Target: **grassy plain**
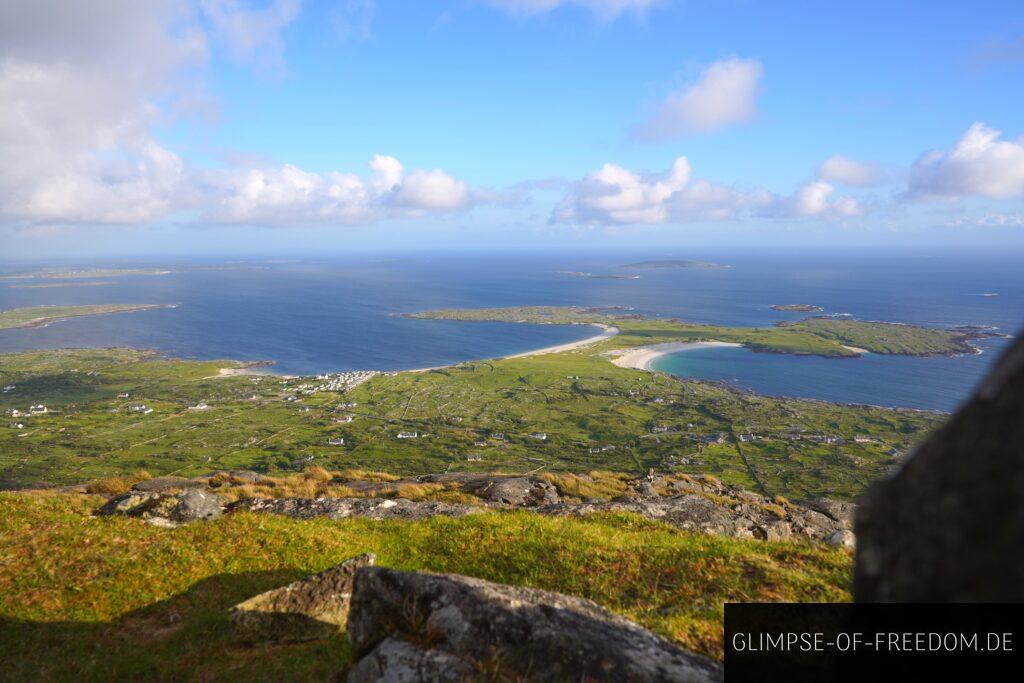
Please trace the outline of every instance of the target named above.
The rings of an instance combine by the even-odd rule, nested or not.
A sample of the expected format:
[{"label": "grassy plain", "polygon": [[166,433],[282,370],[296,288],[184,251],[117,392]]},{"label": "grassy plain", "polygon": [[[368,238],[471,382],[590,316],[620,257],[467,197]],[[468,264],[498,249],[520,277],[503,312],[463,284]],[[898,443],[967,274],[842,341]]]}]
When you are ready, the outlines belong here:
[{"label": "grassy plain", "polygon": [[230,605],[361,552],[376,552],[379,564],[401,569],[453,572],[505,583],[531,586],[589,598],[691,649],[721,659],[724,603],[730,601],[848,601],[852,567],[847,551],[807,544],[746,541],[689,533],[631,515],[598,515],[580,519],[544,517],[527,512],[495,513],[412,522],[320,519],[301,521],[270,515],[236,514],[167,531],[133,519],[89,516],[103,499],[98,496],[49,493],[0,493],[0,680],[333,680],[350,659],[343,635],[321,642],[271,647],[248,647],[233,641],[227,613]]}]

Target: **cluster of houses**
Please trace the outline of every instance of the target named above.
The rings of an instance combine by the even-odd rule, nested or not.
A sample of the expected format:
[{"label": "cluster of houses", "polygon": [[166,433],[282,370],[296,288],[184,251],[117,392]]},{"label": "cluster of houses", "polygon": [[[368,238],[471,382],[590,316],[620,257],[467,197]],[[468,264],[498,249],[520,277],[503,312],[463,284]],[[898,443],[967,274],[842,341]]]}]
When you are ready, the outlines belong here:
[{"label": "cluster of houses", "polygon": [[31,405],[25,412],[18,409],[9,409],[6,414],[11,417],[26,417],[46,414],[50,412],[46,406],[42,404],[38,404],[34,405]]},{"label": "cluster of houses", "polygon": [[310,394],[323,391],[330,391],[341,392],[352,388],[368,380],[379,373],[378,371],[349,371],[345,372],[316,375],[317,383],[307,383],[297,386],[296,391],[302,394]]},{"label": "cluster of houses", "polygon": [[153,409],[144,404],[137,404],[128,407],[128,411],[133,413],[144,414],[149,414],[155,411]]},{"label": "cluster of houses", "polygon": [[3,393],[8,393],[16,389],[16,385],[7,385],[3,387]]}]

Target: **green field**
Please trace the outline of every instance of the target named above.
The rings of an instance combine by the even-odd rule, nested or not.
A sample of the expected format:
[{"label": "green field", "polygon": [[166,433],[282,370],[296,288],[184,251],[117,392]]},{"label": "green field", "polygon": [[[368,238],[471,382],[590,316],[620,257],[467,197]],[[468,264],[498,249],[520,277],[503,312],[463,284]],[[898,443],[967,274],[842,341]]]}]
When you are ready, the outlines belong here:
[{"label": "green field", "polygon": [[[14,387],[0,395],[0,409],[7,411],[43,402],[52,413],[27,417],[6,417],[0,425],[0,484],[7,487],[76,483],[144,468],[152,474],[177,473],[195,475],[221,469],[254,469],[268,473],[294,472],[313,464],[332,469],[361,468],[413,475],[448,470],[586,472],[597,469],[640,474],[651,468],[664,472],[707,473],[768,495],[853,497],[898,462],[892,451],[902,453],[943,420],[941,414],[772,398],[740,393],[716,384],[688,381],[615,366],[595,348],[571,352],[465,364],[440,370],[380,375],[347,392],[317,390],[320,381],[269,376],[218,376],[219,367],[239,367],[239,363],[170,360],[127,349],[44,351],[0,355],[0,385]],[[419,439],[396,439],[399,431],[418,431]],[[328,438],[344,437],[344,446],[328,445]],[[131,409],[143,405],[154,412],[144,414]],[[874,441],[853,442],[855,436],[870,436]],[[843,439],[842,443],[825,443],[825,437]],[[202,401],[208,409],[189,410]],[[544,441],[530,435],[545,432]]]},{"label": "green field", "polygon": [[0,311],[0,330],[7,329],[43,326],[59,321],[77,317],[123,313],[167,307],[163,304],[99,304],[95,305],[63,306],[43,306],[18,308],[4,311]]},{"label": "green field", "polygon": [[649,319],[621,308],[539,307],[515,307],[511,308],[445,309],[411,314],[407,317],[461,321],[490,321],[559,324],[600,324],[613,325],[621,330],[621,336],[604,344],[605,348],[636,346],[663,342],[714,341],[738,343],[756,351],[814,355],[830,357],[853,357],[859,354],[846,346],[855,346],[875,353],[905,355],[974,353],[967,341],[980,335],[976,332],[928,328],[906,325],[826,318],[812,318],[796,323],[787,323],[765,328],[711,326],[672,319]]},{"label": "green field", "polygon": [[135,519],[89,516],[103,498],[71,494],[0,493],[0,680],[334,680],[348,662],[349,650],[343,635],[321,642],[269,647],[243,645],[234,641],[227,612],[231,605],[362,552],[376,552],[380,565],[402,569],[450,572],[588,597],[684,646],[721,659],[724,603],[728,601],[848,601],[852,564],[848,552],[811,544],[746,541],[689,533],[631,515],[594,515],[583,519],[549,518],[526,512],[489,513],[454,519],[441,517],[415,522],[319,519],[300,521],[272,515],[236,514],[171,530],[156,528]]}]

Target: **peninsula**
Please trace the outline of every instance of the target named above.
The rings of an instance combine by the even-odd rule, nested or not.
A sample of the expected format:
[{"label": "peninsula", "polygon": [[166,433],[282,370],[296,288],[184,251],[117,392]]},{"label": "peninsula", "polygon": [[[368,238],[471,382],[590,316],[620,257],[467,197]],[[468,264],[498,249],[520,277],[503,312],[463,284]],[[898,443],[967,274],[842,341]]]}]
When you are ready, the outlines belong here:
[{"label": "peninsula", "polygon": [[67,306],[48,306],[26,307],[0,311],[0,330],[6,329],[40,327],[64,320],[80,317],[121,313],[126,313],[158,308],[173,308],[178,304],[97,304],[95,305]]}]

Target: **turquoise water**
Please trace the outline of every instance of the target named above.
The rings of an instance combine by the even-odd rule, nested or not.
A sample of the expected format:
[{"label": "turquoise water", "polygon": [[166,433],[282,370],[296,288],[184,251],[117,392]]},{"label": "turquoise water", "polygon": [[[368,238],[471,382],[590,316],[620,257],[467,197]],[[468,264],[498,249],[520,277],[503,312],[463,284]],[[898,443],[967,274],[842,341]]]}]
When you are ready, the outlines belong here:
[{"label": "turquoise water", "polygon": [[867,354],[857,358],[832,359],[820,357],[759,353],[743,348],[729,347],[698,348],[660,357],[653,364],[653,369],[682,377],[720,381],[734,387],[768,395],[812,398],[845,403],[858,403],[935,410],[952,410],[965,396],[966,381],[983,373],[992,359],[992,344],[987,342],[988,355],[958,357],[901,357]]},{"label": "turquoise water", "polygon": [[[177,308],[77,319],[41,328],[0,331],[0,352],[41,348],[119,346],[153,348],[179,358],[273,360],[279,372],[301,374],[352,369],[409,369],[507,355],[591,336],[592,328],[414,320],[400,314],[434,308],[542,305],[628,306],[643,314],[722,325],[762,326],[804,315],[770,310],[773,304],[808,303],[861,318],[938,326],[981,324],[1015,332],[1024,320],[1024,272],[1021,254],[873,252],[815,253],[698,252],[562,253],[505,255],[471,254],[311,258],[285,263],[275,261],[154,263],[177,271],[169,275],[114,278],[116,286],[19,289],[0,279],[0,309],[51,304],[118,303],[181,303]],[[844,360],[753,354],[744,350],[709,349],[662,359],[660,368],[680,375],[720,380],[762,393],[947,410],[966,397],[1004,342],[987,343],[984,355],[955,358],[868,357]],[[730,264],[732,268],[703,270],[665,269],[626,271],[620,265],[653,258],[686,258]],[[74,267],[140,267],[151,264],[133,263],[20,264],[0,266],[0,273],[45,266]],[[566,275],[565,271],[641,276],[637,279],[592,279]]]}]

